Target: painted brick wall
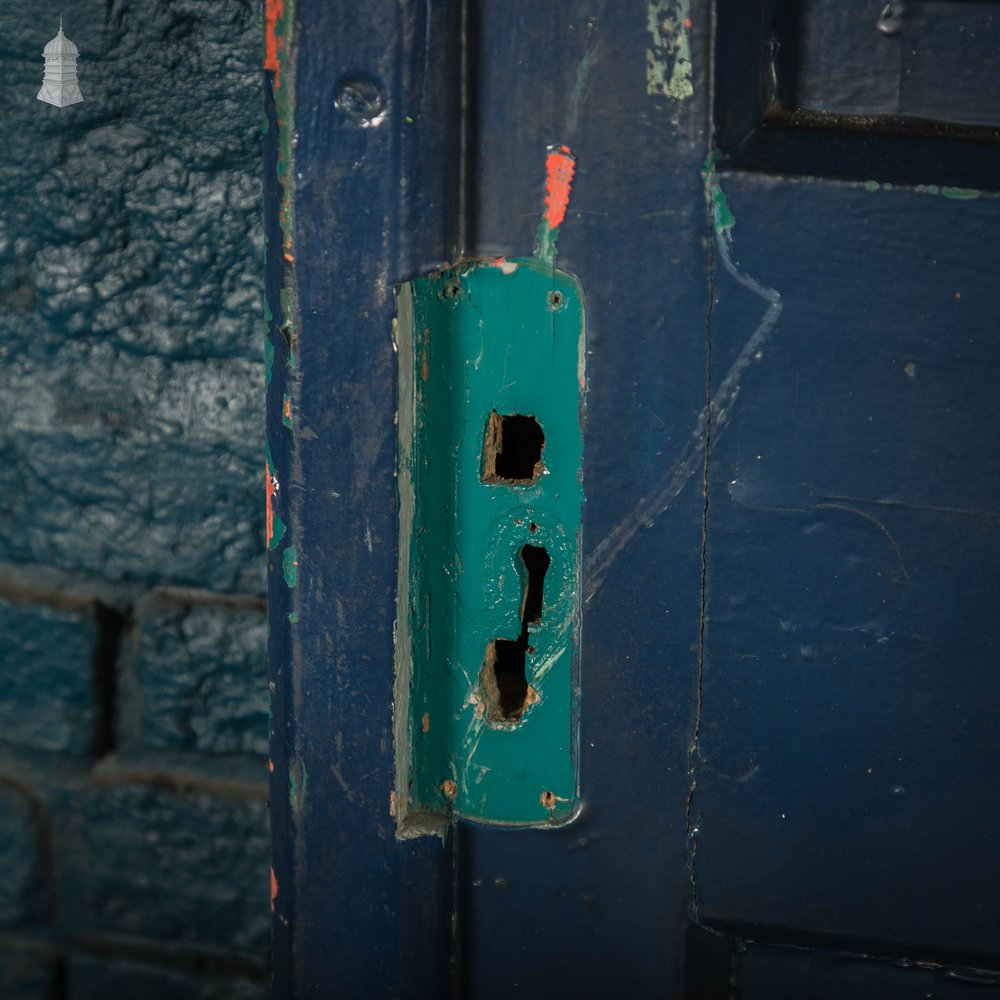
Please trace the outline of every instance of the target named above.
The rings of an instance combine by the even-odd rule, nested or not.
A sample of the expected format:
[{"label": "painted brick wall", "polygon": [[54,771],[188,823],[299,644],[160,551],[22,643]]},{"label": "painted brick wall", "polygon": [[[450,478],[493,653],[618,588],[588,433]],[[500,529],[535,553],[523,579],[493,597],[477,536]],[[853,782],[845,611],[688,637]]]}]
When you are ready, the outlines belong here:
[{"label": "painted brick wall", "polygon": [[[262,472],[263,398],[260,199],[261,15],[259,0],[44,0],[0,9],[0,99],[5,111],[0,174],[0,649],[0,997],[9,1000],[116,998],[260,998],[268,995],[269,891]],[[79,50],[82,104],[60,109],[38,101],[44,44],[55,34],[60,16]]]}]

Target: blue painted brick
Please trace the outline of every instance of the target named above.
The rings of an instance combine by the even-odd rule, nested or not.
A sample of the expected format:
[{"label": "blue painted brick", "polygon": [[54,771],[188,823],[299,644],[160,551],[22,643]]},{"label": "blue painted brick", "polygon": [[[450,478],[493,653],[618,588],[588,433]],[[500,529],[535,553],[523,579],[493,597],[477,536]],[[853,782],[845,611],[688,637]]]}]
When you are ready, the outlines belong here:
[{"label": "blue painted brick", "polygon": [[86,891],[94,927],[104,931],[147,937],[160,944],[185,943],[238,951],[263,961],[268,953],[270,923],[269,898],[269,834],[266,802],[262,799],[226,798],[195,791],[174,790],[161,784],[125,785],[87,790],[83,806],[87,828]]},{"label": "blue painted brick", "polygon": [[12,750],[40,751],[77,756],[87,755],[94,744],[98,712],[95,695],[93,662],[96,630],[93,616],[85,611],[56,610],[40,605],[14,604],[0,601],[0,686],[4,694],[0,701],[0,746]]},{"label": "blue painted brick", "polygon": [[[38,562],[107,579],[204,586],[217,590],[263,591],[262,439],[263,435],[260,179],[260,0],[137,0],[105,10],[89,0],[64,0],[61,6],[44,4],[30,16],[10,6],[0,11],[0,35],[4,40],[7,126],[17,139],[0,152],[4,207],[0,234],[0,449],[0,560]],[[43,70],[41,48],[55,33],[61,12],[68,36],[77,44],[83,103],[59,110],[35,100]]]},{"label": "blue painted brick", "polygon": [[156,1000],[266,1000],[270,995],[270,981],[255,981],[233,976],[187,973],[133,961],[115,961],[87,956],[72,957],[68,964],[68,1000]]},{"label": "blue painted brick", "polygon": [[0,785],[0,869],[4,874],[0,882],[0,927],[8,928],[29,923],[44,915],[45,899],[41,880],[44,876],[40,864],[43,831],[40,804],[32,800],[25,791],[3,781]]},{"label": "blue painted brick", "polygon": [[137,748],[188,751],[209,754],[250,754],[262,757],[267,755],[268,733],[266,682],[266,618],[263,612],[202,606],[182,607],[155,600],[141,602],[125,649],[120,704],[121,753]]},{"label": "blue painted brick", "polygon": [[57,995],[54,990],[55,976],[54,964],[47,956],[33,949],[27,948],[22,949],[15,946],[0,952],[0,996],[5,1000],[46,1000]]}]

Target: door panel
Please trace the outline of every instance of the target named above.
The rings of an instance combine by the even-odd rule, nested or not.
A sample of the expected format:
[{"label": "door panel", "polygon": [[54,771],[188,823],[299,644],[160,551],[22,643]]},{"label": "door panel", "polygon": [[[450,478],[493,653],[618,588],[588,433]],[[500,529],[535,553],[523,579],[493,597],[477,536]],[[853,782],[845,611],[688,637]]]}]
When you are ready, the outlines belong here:
[{"label": "door panel", "polygon": [[[920,18],[946,6],[914,1],[901,36],[879,34],[880,4],[863,14],[875,41],[802,23],[831,5],[660,0],[620,3],[455,0],[440,4],[286,4],[268,74],[268,229],[271,368],[268,439],[273,525],[270,572],[276,997],[639,995],[704,997],[953,996],[994,987],[997,953],[995,759],[998,515],[995,261],[1000,143],[984,100],[966,116],[946,103],[884,107],[862,121],[863,97],[825,88],[827,69],[857,64],[865,45],[926,36]],[[544,149],[554,142],[572,146],[578,166],[555,265],[577,277],[586,297],[587,341],[580,720],[580,816],[565,828],[509,831],[455,821],[444,838],[397,839],[393,817],[393,625],[397,580],[394,288],[460,257],[530,254],[544,197]],[[954,66],[996,58],[980,28],[934,37]],[[829,38],[822,62],[788,64],[790,39]],[[954,18],[991,16],[986,4],[947,4]]]}]

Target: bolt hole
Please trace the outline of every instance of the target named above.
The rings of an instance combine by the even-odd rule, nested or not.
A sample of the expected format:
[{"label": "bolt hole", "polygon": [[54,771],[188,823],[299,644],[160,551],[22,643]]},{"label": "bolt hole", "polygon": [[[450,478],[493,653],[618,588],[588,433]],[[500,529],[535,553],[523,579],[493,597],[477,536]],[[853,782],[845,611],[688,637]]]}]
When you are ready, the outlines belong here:
[{"label": "bolt hole", "polygon": [[540,801],[543,807],[550,810],[555,808],[556,802],[556,797],[552,791],[543,791],[540,796]]},{"label": "bolt hole", "polygon": [[533,521],[529,523],[529,532],[533,534],[537,532],[538,528],[537,524]]},{"label": "bolt hole", "polygon": [[463,294],[462,286],[457,282],[452,281],[445,284],[442,290],[442,297],[447,300],[457,300],[461,298]]},{"label": "bolt hole", "polygon": [[528,484],[536,482],[543,470],[542,455],[545,440],[541,426],[535,417],[521,414],[501,415],[494,410],[490,415],[485,434],[483,450],[483,467],[482,480],[487,483]]},{"label": "bolt hole", "polygon": [[565,297],[561,291],[554,290],[547,293],[547,299],[550,309],[559,309],[565,304]]}]

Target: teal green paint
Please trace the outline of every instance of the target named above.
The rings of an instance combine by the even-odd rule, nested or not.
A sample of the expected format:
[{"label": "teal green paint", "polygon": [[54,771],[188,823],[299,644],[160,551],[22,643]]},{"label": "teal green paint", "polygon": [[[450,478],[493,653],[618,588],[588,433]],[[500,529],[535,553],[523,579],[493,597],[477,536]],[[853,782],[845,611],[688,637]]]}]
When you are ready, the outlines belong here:
[{"label": "teal green paint", "polygon": [[716,178],[715,168],[720,158],[720,152],[714,149],[709,155],[701,172],[702,179],[705,187],[705,194],[711,208],[713,225],[716,232],[721,235],[729,232],[736,225],[736,219],[728,204],[727,198]]},{"label": "teal green paint", "polygon": [[273,550],[277,548],[286,531],[286,525],[276,513],[272,515],[272,534],[269,546],[269,549]]},{"label": "teal green paint", "polygon": [[283,576],[288,587],[293,588],[297,586],[297,550],[294,545],[290,545],[283,551],[282,564]]},{"label": "teal green paint", "polygon": [[930,184],[932,185],[917,185],[914,190],[919,193],[924,193],[933,195],[937,195],[941,192],[937,185]]},{"label": "teal green paint", "polygon": [[265,342],[264,358],[265,362],[265,385],[269,387],[271,380],[274,355],[275,351],[273,343],[268,338]]},{"label": "teal green paint", "polygon": [[292,763],[289,768],[289,803],[294,813],[299,813],[304,805],[307,791],[308,775],[306,766],[304,761],[300,760]]},{"label": "teal green paint", "polygon": [[279,295],[281,304],[283,319],[280,329],[287,346],[288,355],[287,362],[288,368],[293,371],[296,367],[296,331],[291,318],[294,314],[295,300],[293,290],[287,287],[281,289]]},{"label": "teal green paint", "polygon": [[[407,284],[400,289],[398,333],[400,374],[399,423],[400,573],[397,637],[395,814],[402,836],[437,830],[449,815],[507,825],[539,825],[570,820],[578,806],[578,696],[582,428],[585,346],[583,293],[575,278],[537,257],[466,264]],[[545,578],[541,624],[529,627],[525,678],[538,695],[516,725],[485,721],[481,675],[490,643],[497,638],[515,640],[520,632],[524,569],[519,550],[526,544],[545,547],[552,561]],[[520,485],[483,483],[483,440],[494,408],[500,414],[534,415],[545,433],[544,472],[535,483]],[[444,782],[455,782],[454,798],[443,792]]]},{"label": "teal green paint", "polygon": [[981,198],[981,192],[978,190],[953,187],[941,187],[941,194],[945,197],[954,200],[975,200]]},{"label": "teal green paint", "polygon": [[297,624],[299,620],[298,612],[289,612],[287,616],[289,623],[293,624]]},{"label": "teal green paint", "polygon": [[[278,492],[278,486],[271,487],[267,484],[267,508],[270,521],[270,531],[267,541],[268,549],[273,550],[277,548],[286,531],[286,527],[274,509],[276,502],[276,496]],[[265,472],[269,483],[275,481],[273,460],[270,452],[269,443],[265,437]]]}]

